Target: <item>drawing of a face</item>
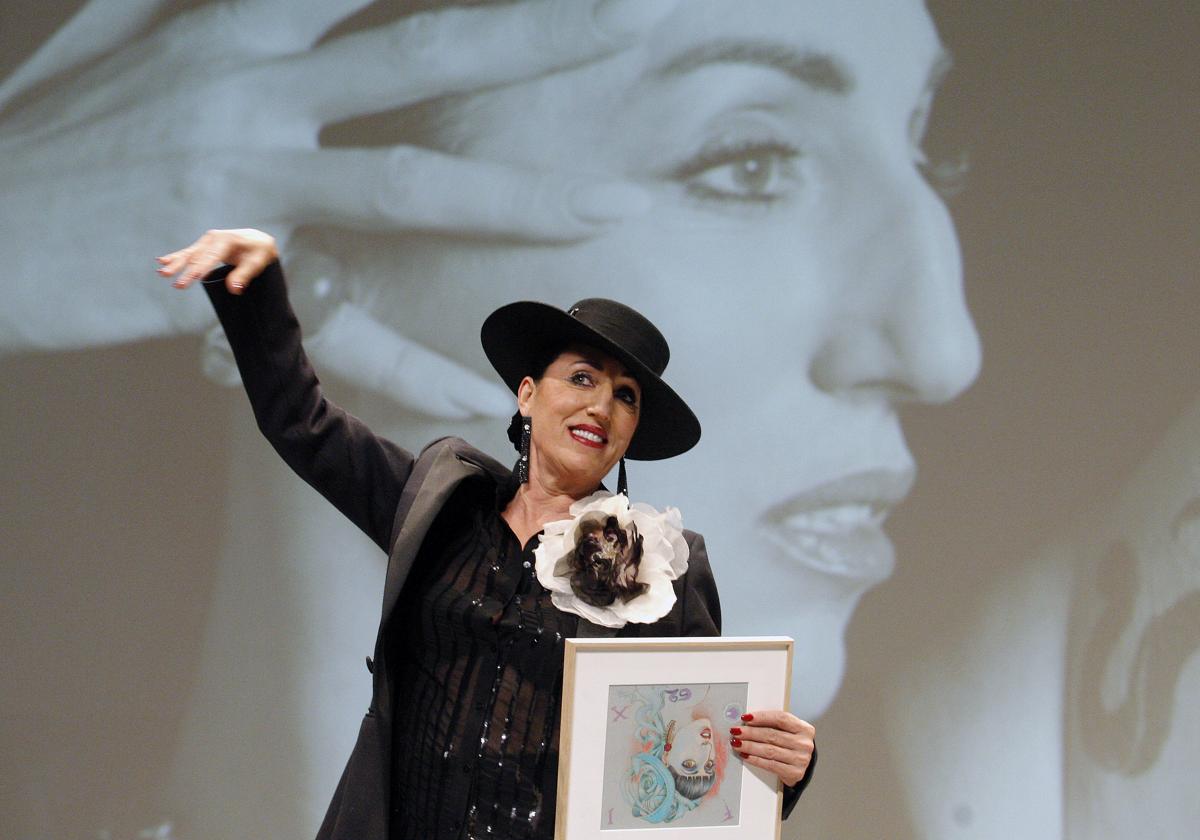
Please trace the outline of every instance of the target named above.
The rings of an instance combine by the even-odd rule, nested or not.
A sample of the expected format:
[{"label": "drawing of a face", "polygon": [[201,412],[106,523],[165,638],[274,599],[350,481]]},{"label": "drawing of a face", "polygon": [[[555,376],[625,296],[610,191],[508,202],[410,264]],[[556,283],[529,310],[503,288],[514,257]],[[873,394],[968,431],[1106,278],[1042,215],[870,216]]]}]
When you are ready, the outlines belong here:
[{"label": "drawing of a face", "polygon": [[707,718],[699,718],[679,727],[674,720],[668,726],[669,749],[664,749],[663,759],[675,780],[675,785],[680,794],[689,799],[697,799],[704,795],[715,783],[716,758],[711,721]]},{"label": "drawing of a face", "polygon": [[[626,301],[652,319],[672,343],[666,378],[689,401],[704,426],[698,448],[663,465],[630,463],[631,494],[638,500],[681,508],[686,526],[704,532],[725,608],[726,629],[738,633],[785,633],[797,639],[793,709],[808,718],[822,713],[837,691],[843,668],[842,632],[861,594],[892,574],[893,552],[882,523],[912,485],[914,468],[897,412],[906,403],[951,400],[974,379],[981,361],[977,336],[965,305],[957,240],[946,208],[923,175],[922,134],[945,55],[924,6],[914,0],[698,0],[684,4],[643,45],[599,62],[476,95],[450,109],[441,147],[458,154],[577,174],[583,179],[633,181],[651,192],[654,204],[646,215],[617,224],[599,237],[562,246],[415,236],[373,241],[353,258],[376,262],[369,274],[390,279],[369,297],[377,315],[427,346],[487,372],[474,330],[494,308],[519,298],[564,304],[596,294]],[[507,451],[501,422],[484,421],[454,430],[500,453]],[[411,444],[448,433],[445,422],[403,430]]]}]

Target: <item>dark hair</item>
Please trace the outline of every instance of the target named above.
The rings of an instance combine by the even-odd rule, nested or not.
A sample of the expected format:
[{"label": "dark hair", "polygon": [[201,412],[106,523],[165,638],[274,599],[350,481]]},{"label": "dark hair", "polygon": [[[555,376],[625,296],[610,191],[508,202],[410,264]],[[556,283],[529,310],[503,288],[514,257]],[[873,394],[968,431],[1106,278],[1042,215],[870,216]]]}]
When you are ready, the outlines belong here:
[{"label": "dark hair", "polygon": [[667,765],[667,769],[672,775],[676,791],[685,798],[694,801],[701,798],[711,790],[716,780],[715,774],[680,775],[673,766]]},{"label": "dark hair", "polygon": [[[533,358],[533,364],[528,375],[536,382],[543,378],[547,369],[565,349],[557,345],[543,347]],[[522,415],[518,409],[511,419],[507,432],[508,438],[515,448],[520,452],[520,441],[522,429]]]}]

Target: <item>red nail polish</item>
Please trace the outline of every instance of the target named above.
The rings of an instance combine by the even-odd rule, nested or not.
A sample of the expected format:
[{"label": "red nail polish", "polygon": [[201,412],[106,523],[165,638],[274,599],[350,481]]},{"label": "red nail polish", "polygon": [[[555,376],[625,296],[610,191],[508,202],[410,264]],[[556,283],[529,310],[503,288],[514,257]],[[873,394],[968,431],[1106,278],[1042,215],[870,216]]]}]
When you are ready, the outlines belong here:
[{"label": "red nail polish", "polygon": [[732,746],[735,748],[742,746],[742,741],[734,737],[731,742]]},{"label": "red nail polish", "polygon": [[729,732],[733,735],[738,735],[742,734],[741,728],[737,727],[731,727]]},{"label": "red nail polish", "polygon": [[743,752],[739,753],[739,754],[742,759],[748,759],[749,757],[750,756],[746,753]]},{"label": "red nail polish", "polygon": [[746,722],[750,722],[754,720],[754,716],[750,713],[746,713],[741,716],[742,721]]}]

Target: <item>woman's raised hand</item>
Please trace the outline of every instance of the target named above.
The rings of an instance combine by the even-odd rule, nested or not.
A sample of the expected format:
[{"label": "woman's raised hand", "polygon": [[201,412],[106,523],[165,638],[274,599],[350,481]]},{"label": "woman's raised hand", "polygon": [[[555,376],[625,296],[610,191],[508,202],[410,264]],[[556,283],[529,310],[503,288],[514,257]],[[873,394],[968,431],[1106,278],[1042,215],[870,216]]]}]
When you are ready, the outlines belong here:
[{"label": "woman's raised hand", "polygon": [[175,276],[174,287],[182,290],[224,264],[235,267],[225,276],[225,285],[232,294],[241,294],[245,287],[279,256],[274,237],[261,231],[253,229],[215,230],[208,231],[187,247],[157,258],[159,274],[166,277]]},{"label": "woman's raised hand", "polygon": [[785,710],[754,711],[744,715],[740,724],[730,728],[730,742],[733,749],[739,753],[746,764],[767,770],[775,774],[788,786],[793,786],[803,779],[812,760],[815,748],[815,727]]},{"label": "woman's raised hand", "polygon": [[[371,4],[369,0],[216,0],[169,19],[136,40],[128,40],[163,16],[163,0],[92,0],[1,87],[0,186],[6,208],[0,238],[6,258],[6,306],[0,309],[0,349],[76,347],[202,330],[212,317],[199,297],[131,287],[128,278],[143,273],[144,256],[226,219],[275,230],[283,244],[303,224],[382,231],[439,231],[551,241],[586,238],[649,206],[645,194],[629,183],[594,183],[584,176],[525,171],[413,147],[323,148],[319,132],[328,124],[440,97],[525,79],[597,59],[632,45],[675,6],[676,0],[523,0],[517,3],[430,11],[336,37],[326,37],[335,25]],[[68,305],[46,303],[47,277],[68,287],[52,298]]]}]

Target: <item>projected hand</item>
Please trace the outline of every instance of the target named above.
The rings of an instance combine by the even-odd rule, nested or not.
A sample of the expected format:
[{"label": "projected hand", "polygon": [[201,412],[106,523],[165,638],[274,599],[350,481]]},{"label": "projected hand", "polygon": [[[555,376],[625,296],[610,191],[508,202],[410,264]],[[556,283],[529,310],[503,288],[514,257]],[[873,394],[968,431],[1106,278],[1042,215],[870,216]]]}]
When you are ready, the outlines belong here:
[{"label": "projected hand", "polygon": [[[6,212],[0,230],[6,256],[6,305],[0,309],[0,350],[68,348],[199,331],[212,321],[201,295],[175,295],[129,282],[146,271],[144,257],[220,221],[236,221],[278,230],[283,247],[298,226],[317,225],[390,232],[440,231],[554,241],[588,238],[623,216],[646,208],[637,187],[516,169],[416,148],[322,148],[317,137],[326,124],[453,94],[513,82],[599,58],[632,44],[675,5],[675,0],[527,0],[515,4],[433,11],[321,42],[331,27],[370,4],[364,0],[222,0],[170,19],[136,40],[128,41],[161,11],[155,0],[126,0],[127,14],[115,14],[110,1],[93,0],[0,88],[2,157],[0,178]],[[387,347],[342,370],[372,388],[395,377],[370,368],[372,358],[388,358]],[[70,292],[52,306],[44,294],[51,283]],[[375,323],[377,340],[409,343]],[[496,412],[495,399],[485,398],[481,410]]]}]

